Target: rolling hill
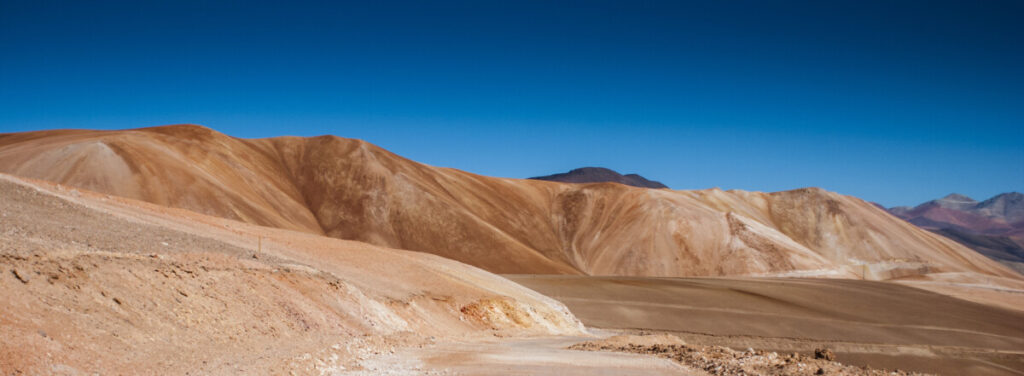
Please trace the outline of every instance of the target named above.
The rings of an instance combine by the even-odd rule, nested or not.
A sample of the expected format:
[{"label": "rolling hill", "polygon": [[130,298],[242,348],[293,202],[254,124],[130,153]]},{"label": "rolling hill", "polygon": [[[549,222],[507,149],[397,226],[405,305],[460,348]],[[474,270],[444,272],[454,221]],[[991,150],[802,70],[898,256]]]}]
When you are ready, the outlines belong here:
[{"label": "rolling hill", "polygon": [[815,188],[769,193],[719,190],[681,191],[646,189],[611,183],[571,184],[544,181],[485,177],[453,169],[428,166],[404,158],[363,141],[330,136],[238,139],[192,124],[119,131],[61,130],[0,135],[0,171],[241,221],[403,249],[432,253],[500,273],[520,273],[660,276],[793,275],[881,279],[949,273],[975,273],[1005,278],[1020,278],[1016,273],[950,240],[918,228],[862,200]]}]

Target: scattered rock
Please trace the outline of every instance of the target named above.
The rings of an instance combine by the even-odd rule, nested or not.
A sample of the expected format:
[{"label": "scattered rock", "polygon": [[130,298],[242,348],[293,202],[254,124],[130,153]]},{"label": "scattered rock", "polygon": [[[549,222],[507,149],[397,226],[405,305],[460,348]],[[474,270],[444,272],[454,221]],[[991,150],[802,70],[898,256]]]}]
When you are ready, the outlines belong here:
[{"label": "scattered rock", "polygon": [[831,349],[825,348],[820,348],[815,350],[814,359],[823,359],[827,361],[835,361],[835,355]]},{"label": "scattered rock", "polygon": [[115,297],[112,299],[116,304],[121,305],[122,303],[122,302],[119,298]]},{"label": "scattered rock", "polygon": [[16,269],[12,269],[12,273],[17,279],[23,283],[28,283],[30,278],[29,277],[28,273],[22,270],[15,268]]},{"label": "scattered rock", "polygon": [[778,376],[811,375],[864,376],[920,375],[915,373],[898,370],[876,370],[837,363],[833,352],[829,349],[816,349],[814,358],[796,353],[782,356],[775,352],[761,351],[749,348],[745,351],[737,351],[723,346],[697,346],[678,343],[667,344],[642,336],[617,336],[603,340],[581,343],[570,346],[569,349],[592,351],[615,351],[653,355],[667,358],[715,376],[755,375]]}]

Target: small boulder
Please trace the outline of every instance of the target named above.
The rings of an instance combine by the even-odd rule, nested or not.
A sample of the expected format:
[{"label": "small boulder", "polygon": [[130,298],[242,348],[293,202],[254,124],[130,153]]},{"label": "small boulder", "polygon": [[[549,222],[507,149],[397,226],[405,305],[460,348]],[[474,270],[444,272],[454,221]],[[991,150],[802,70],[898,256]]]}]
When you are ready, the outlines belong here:
[{"label": "small boulder", "polygon": [[16,268],[11,270],[12,274],[20,281],[23,283],[28,283],[30,278],[27,272]]},{"label": "small boulder", "polygon": [[823,359],[829,361],[835,361],[835,355],[831,349],[825,348],[815,349],[814,359]]}]

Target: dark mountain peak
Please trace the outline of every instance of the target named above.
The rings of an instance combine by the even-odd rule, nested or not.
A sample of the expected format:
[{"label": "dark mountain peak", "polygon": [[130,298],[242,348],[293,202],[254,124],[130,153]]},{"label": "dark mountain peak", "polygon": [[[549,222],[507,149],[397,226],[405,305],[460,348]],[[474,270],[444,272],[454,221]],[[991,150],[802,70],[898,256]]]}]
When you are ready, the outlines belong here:
[{"label": "dark mountain peak", "polygon": [[952,201],[965,202],[969,202],[976,203],[977,201],[965,195],[957,193],[952,193],[939,200]]},{"label": "dark mountain peak", "polygon": [[1008,193],[1003,193],[995,196],[985,201],[985,202],[1001,200],[1009,202],[1019,202],[1024,201],[1024,194],[1017,192],[1006,192]]},{"label": "dark mountain peak", "polygon": [[927,202],[917,207],[920,208],[934,206],[961,211],[970,210],[979,204],[977,201],[965,195],[955,193],[951,193],[945,197]]},{"label": "dark mountain peak", "polygon": [[1017,192],[1002,193],[981,202],[961,194],[953,193],[942,198],[926,202],[913,208],[905,207],[894,207],[889,209],[890,213],[922,228],[938,233],[977,251],[1018,271],[1024,273],[1024,194]]},{"label": "dark mountain peak", "polygon": [[599,167],[583,167],[577,168],[572,170],[567,173],[570,174],[603,174],[622,175],[617,172],[613,170],[607,168]]},{"label": "dark mountain peak", "polygon": [[940,199],[932,200],[912,208],[904,207],[894,207],[889,209],[890,213],[916,224],[929,228],[953,228],[978,234],[1013,235],[1017,231],[1024,228],[1024,194],[1017,192],[1009,192],[997,195],[980,202],[962,194],[952,193]]},{"label": "dark mountain peak", "polygon": [[976,209],[983,215],[1002,218],[1009,223],[1015,223],[1024,220],[1024,194],[1017,192],[1010,192],[997,195],[978,204]]},{"label": "dark mountain peak", "polygon": [[611,169],[600,167],[583,167],[569,171],[569,172],[529,178],[531,179],[572,183],[586,183],[613,182],[632,186],[648,188],[669,188],[660,182],[649,180],[637,174],[631,174],[623,175]]}]

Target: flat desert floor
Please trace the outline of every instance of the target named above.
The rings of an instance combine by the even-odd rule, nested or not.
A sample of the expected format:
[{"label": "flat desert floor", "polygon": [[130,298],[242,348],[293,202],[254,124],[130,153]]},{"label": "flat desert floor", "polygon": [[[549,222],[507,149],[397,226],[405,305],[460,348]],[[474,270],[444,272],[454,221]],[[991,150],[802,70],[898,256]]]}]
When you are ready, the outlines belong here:
[{"label": "flat desert floor", "polygon": [[741,350],[749,348],[787,353],[798,352],[805,354],[822,347],[834,350],[838,361],[846,364],[952,375],[1024,375],[1024,312],[971,302],[895,283],[828,279],[738,278],[656,278],[525,275],[506,275],[509,279],[563,302],[588,327],[631,333],[671,333],[694,345],[719,345]]}]

